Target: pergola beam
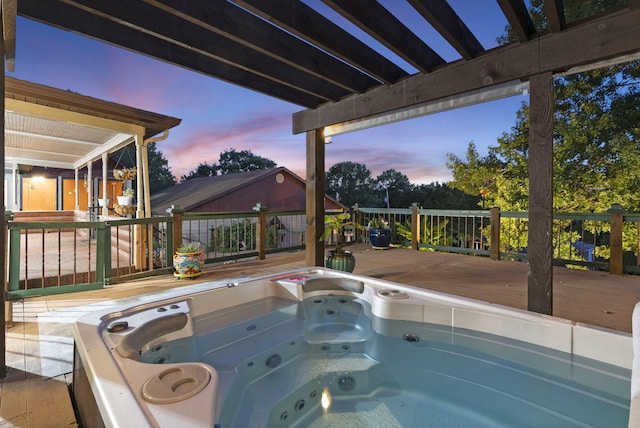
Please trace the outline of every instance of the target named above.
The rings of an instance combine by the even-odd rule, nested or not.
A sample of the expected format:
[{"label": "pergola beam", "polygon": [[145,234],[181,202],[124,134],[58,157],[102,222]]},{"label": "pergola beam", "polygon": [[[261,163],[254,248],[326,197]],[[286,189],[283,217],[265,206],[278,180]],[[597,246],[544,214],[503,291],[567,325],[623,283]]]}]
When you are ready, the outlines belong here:
[{"label": "pergola beam", "polygon": [[348,63],[353,64],[386,84],[393,83],[402,78],[409,76],[407,72],[336,24],[305,4],[297,0],[234,0],[237,4],[268,21],[273,22],[282,28]]},{"label": "pergola beam", "polygon": [[460,94],[501,83],[516,80],[528,80],[531,75],[549,72],[553,73],[565,71],[570,68],[640,51],[640,37],[631,37],[630,34],[640,34],[640,9],[629,9],[567,29],[557,34],[550,34],[522,44],[513,44],[491,51],[472,60],[458,62],[428,74],[418,74],[392,85],[377,87],[362,95],[355,95],[339,102],[326,104],[317,108],[298,112],[293,115],[293,133],[299,133],[349,121],[370,117],[397,110],[401,110],[452,95]]},{"label": "pergola beam", "polygon": [[465,59],[470,59],[485,51],[479,41],[451,7],[447,1],[443,0],[409,0],[409,2]]},{"label": "pergola beam", "polygon": [[364,31],[422,72],[428,72],[437,67],[445,64],[445,60],[406,27],[402,22],[376,1],[364,0],[322,0],[327,4]]}]

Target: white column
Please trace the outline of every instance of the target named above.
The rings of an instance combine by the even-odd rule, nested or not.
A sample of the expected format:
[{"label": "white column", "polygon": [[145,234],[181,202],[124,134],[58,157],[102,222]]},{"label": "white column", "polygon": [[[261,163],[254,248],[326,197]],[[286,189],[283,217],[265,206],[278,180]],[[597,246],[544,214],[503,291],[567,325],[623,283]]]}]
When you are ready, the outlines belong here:
[{"label": "white column", "polygon": [[[106,200],[108,196],[107,193],[107,185],[108,153],[103,153],[102,156],[102,198]],[[106,202],[102,209],[102,215],[107,217],[108,213],[108,205]]]}]

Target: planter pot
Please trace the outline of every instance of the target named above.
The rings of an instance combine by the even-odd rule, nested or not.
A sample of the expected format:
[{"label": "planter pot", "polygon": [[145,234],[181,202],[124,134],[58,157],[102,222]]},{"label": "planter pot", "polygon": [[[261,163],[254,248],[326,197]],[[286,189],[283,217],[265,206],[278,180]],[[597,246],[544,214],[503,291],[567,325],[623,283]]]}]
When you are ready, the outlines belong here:
[{"label": "planter pot", "polygon": [[117,203],[114,207],[114,211],[119,215],[125,217],[123,216],[131,215],[135,214],[136,210],[136,206],[128,205],[130,206],[121,205],[117,205]]},{"label": "planter pot", "polygon": [[135,180],[137,177],[137,170],[136,168],[132,168],[128,169],[127,168],[123,169],[114,169],[113,172],[113,177],[119,180]]},{"label": "planter pot", "polygon": [[350,273],[354,270],[356,261],[354,255],[349,251],[345,251],[344,253],[338,254],[332,250],[328,252],[325,258],[325,267]]},{"label": "planter pot", "polygon": [[205,260],[205,256],[203,251],[197,251],[199,252],[181,253],[176,253],[173,257],[173,263],[175,271],[174,276],[178,278],[194,278],[200,276],[202,272],[201,270]]},{"label": "planter pot", "polygon": [[133,199],[131,196],[117,196],[118,204],[119,205],[124,206],[128,206],[132,205]]},{"label": "planter pot", "polygon": [[111,200],[107,198],[102,198],[98,199],[98,205],[101,207],[109,206],[111,202]]},{"label": "planter pot", "polygon": [[384,229],[369,229],[369,239],[371,244],[374,249],[385,249],[389,248],[390,242],[391,230],[386,228]]}]

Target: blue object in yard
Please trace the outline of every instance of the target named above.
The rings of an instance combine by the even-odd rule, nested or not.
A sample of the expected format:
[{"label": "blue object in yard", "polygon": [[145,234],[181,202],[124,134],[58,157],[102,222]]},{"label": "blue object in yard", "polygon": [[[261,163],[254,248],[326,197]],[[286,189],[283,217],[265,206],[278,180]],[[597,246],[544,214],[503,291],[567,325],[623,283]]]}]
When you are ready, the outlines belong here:
[{"label": "blue object in yard", "polygon": [[594,262],[594,255],[595,245],[593,244],[586,243],[582,241],[578,240],[579,241],[572,242],[572,246],[574,246],[580,253],[583,258],[590,262]]}]

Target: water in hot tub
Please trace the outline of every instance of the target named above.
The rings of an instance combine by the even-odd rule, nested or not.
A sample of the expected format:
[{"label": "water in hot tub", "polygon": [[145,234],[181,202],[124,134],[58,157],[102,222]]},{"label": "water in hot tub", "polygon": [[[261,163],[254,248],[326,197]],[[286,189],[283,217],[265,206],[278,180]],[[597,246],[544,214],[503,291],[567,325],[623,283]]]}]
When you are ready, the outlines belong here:
[{"label": "water in hot tub", "polygon": [[212,365],[219,373],[221,397],[215,404],[221,427],[375,427],[627,427],[631,371],[557,351],[497,336],[432,324],[380,319],[372,315],[367,302],[350,296],[324,295],[310,298],[301,303],[278,298],[270,298],[207,315],[195,320],[196,334],[192,338],[153,344],[142,356],[143,361],[153,363],[201,361]]}]

